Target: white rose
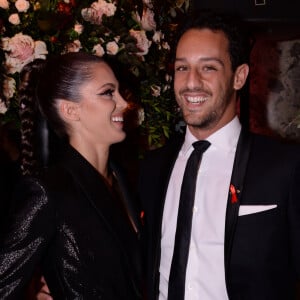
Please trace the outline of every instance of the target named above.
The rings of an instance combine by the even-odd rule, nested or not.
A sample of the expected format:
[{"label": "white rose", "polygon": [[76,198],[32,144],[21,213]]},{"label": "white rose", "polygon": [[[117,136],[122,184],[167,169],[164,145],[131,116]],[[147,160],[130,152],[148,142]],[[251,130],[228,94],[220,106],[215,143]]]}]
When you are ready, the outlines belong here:
[{"label": "white rose", "polygon": [[118,52],[119,48],[118,44],[114,41],[110,41],[112,42],[108,42],[106,46],[107,54],[112,55],[116,55]]},{"label": "white rose", "polygon": [[39,2],[35,2],[37,3],[34,3],[33,10],[34,8],[34,11],[40,10],[41,8],[41,4]]},{"label": "white rose", "polygon": [[0,99],[0,112],[1,114],[5,114],[7,112],[7,108],[5,103]]},{"label": "white rose", "polygon": [[18,59],[10,56],[11,55],[5,54],[5,64],[7,71],[8,74],[13,74],[21,71],[23,67],[26,63],[25,63]]},{"label": "white rose", "polygon": [[151,88],[150,86],[152,96],[156,97],[160,96],[161,91],[161,87],[156,85],[151,85]]},{"label": "white rose", "polygon": [[30,3],[28,1],[24,0],[17,0],[15,3],[15,7],[17,8],[18,12],[26,12],[29,8],[30,7]]},{"label": "white rose", "polygon": [[8,19],[9,22],[14,25],[19,25],[20,23],[20,19],[18,14],[16,13],[12,14],[11,14]]},{"label": "white rose", "polygon": [[1,39],[1,45],[3,50],[5,51],[9,51],[10,47],[10,39],[9,37],[5,37]]},{"label": "white rose", "polygon": [[171,88],[171,86],[167,84],[167,86],[166,84],[163,88],[163,92],[165,92]]},{"label": "white rose", "polygon": [[166,74],[165,77],[166,82],[171,82],[172,80],[172,76],[168,74]]},{"label": "white rose", "polygon": [[98,56],[101,57],[105,54],[105,51],[103,47],[99,44],[98,44],[94,46],[93,49],[93,53]]},{"label": "white rose", "polygon": [[3,95],[4,95],[6,99],[8,99],[12,98],[15,92],[16,88],[16,83],[14,79],[15,78],[10,77],[6,77],[3,83]]},{"label": "white rose", "polygon": [[45,42],[41,41],[35,41],[34,56],[35,59],[46,59],[46,55],[48,54],[47,48]]},{"label": "white rose", "polygon": [[0,0],[0,7],[4,9],[8,9],[9,7],[9,2],[6,0]]},{"label": "white rose", "polygon": [[162,40],[161,39],[165,38],[164,37],[163,33],[160,31],[155,31],[155,32],[152,38],[153,42],[158,43]]},{"label": "white rose", "polygon": [[144,122],[145,118],[145,113],[143,108],[139,108],[141,109],[138,109],[138,125],[140,125]]},{"label": "white rose", "polygon": [[170,12],[170,14],[174,19],[177,15],[176,11],[174,7],[171,7]]},{"label": "white rose", "polygon": [[74,27],[74,31],[76,31],[79,35],[83,32],[84,26],[82,24],[78,23],[76,23]]},{"label": "white rose", "polygon": [[165,41],[162,45],[163,48],[167,50],[170,50],[170,47],[168,43],[166,42]]}]

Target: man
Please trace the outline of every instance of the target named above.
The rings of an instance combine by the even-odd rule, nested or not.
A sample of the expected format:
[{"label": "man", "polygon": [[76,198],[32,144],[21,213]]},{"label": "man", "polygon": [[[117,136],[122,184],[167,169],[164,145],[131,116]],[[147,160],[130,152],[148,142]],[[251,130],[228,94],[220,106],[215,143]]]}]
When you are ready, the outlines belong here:
[{"label": "man", "polygon": [[[177,139],[165,147],[150,152],[142,164],[139,189],[145,213],[145,243],[147,255],[147,288],[149,299],[221,300],[225,299],[260,300],[277,300],[296,299],[296,283],[300,275],[300,147],[288,145],[263,137],[249,133],[242,129],[236,114],[236,105],[237,93],[245,84],[249,69],[247,61],[249,56],[240,27],[228,18],[210,13],[198,13],[196,17],[188,19],[180,33],[176,49],[174,84],[175,96],[187,126],[185,136]],[[193,149],[192,143],[198,140],[206,140],[211,144],[203,155],[198,173],[193,210],[191,235],[189,246],[187,266],[185,271],[185,286],[182,297],[168,297],[170,287],[169,278],[173,256],[181,185],[186,164]],[[178,285],[178,294],[182,292]]]}]

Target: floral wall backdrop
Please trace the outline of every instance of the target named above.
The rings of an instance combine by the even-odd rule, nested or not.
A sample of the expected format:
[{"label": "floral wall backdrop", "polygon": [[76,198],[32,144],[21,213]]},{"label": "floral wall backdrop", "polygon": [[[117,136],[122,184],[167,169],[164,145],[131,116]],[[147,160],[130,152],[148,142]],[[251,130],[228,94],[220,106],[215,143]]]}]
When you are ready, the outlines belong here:
[{"label": "floral wall backdrop", "polygon": [[250,69],[250,130],[267,135],[275,136],[300,142],[300,39],[284,39],[282,35],[281,38],[263,36],[258,38],[252,51]]},{"label": "floral wall backdrop", "polygon": [[[129,102],[128,116],[133,127],[139,126],[139,136],[143,138],[145,148],[160,146],[180,124],[172,89],[172,67],[170,63],[171,45],[179,20],[187,13],[191,5],[189,0],[39,0],[0,0],[0,87],[0,123],[13,122],[18,123],[18,111],[17,90],[19,73],[23,66],[37,58],[45,59],[51,55],[77,51],[85,51],[105,57],[114,63],[125,96]],[[299,89],[300,67],[300,40],[269,39],[264,36],[257,39],[251,57],[250,88],[250,130],[264,134],[275,135],[300,140],[300,93]]]},{"label": "floral wall backdrop", "polygon": [[140,108],[137,120],[140,124],[142,135],[146,136],[148,146],[158,146],[171,134],[176,117],[176,110],[172,90],[172,73],[169,61],[170,55],[170,46],[178,21],[189,10],[189,0],[100,0],[96,1],[80,0],[0,0],[0,23],[2,83],[0,106],[1,121],[18,120],[17,86],[19,73],[23,66],[37,58],[46,59],[49,55],[80,51],[86,51],[110,59],[117,68],[117,73],[121,84],[125,86],[125,94],[132,109]]}]

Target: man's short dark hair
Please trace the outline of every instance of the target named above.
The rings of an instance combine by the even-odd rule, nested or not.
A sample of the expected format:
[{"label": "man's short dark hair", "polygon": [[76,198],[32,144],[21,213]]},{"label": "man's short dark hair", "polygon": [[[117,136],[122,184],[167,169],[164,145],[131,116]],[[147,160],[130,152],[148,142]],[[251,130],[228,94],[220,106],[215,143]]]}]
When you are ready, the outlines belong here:
[{"label": "man's short dark hair", "polygon": [[238,16],[234,15],[216,13],[208,10],[197,10],[188,15],[184,21],[180,26],[178,30],[177,36],[175,40],[175,45],[174,50],[175,52],[179,40],[183,34],[187,31],[191,29],[209,29],[213,31],[221,31],[225,34],[228,39],[229,43],[229,52],[232,68],[234,72],[238,66],[245,63],[249,63],[250,49],[250,36],[245,22],[242,21]]}]

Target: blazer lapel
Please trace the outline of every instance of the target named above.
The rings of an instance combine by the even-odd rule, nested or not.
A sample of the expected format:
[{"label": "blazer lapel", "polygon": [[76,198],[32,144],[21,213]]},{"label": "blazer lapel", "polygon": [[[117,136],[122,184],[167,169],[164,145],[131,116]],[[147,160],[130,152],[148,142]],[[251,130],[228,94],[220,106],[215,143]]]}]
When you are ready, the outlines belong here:
[{"label": "blazer lapel", "polygon": [[[251,147],[252,139],[252,135],[248,132],[246,130],[242,129],[239,139],[236,152],[233,168],[231,180],[231,187],[229,193],[227,204],[226,216],[225,227],[225,243],[224,247],[225,263],[225,277],[227,289],[228,291],[229,285],[228,283],[229,279],[228,275],[231,257],[231,252],[234,235],[239,211],[239,207],[242,197],[244,180],[247,168]],[[229,290],[228,293],[230,295]]]},{"label": "blazer lapel", "polygon": [[121,248],[123,248],[120,235],[120,228],[124,228],[124,226],[128,226],[122,217],[118,218],[118,212],[120,212],[120,207],[116,205],[112,198],[110,191],[104,180],[101,176],[80,154],[70,147],[68,148],[66,157],[63,163],[72,175],[74,180],[86,196],[86,198],[95,209],[99,217],[105,225],[107,229],[115,238]]},{"label": "blazer lapel", "polygon": [[140,234],[141,226],[140,217],[138,209],[134,206],[133,197],[132,193],[128,190],[129,185],[123,172],[120,167],[119,167],[112,161],[111,160],[110,165],[110,166],[113,171],[114,175],[117,180],[119,187],[121,191],[124,204],[129,219],[135,231],[139,236]]}]

